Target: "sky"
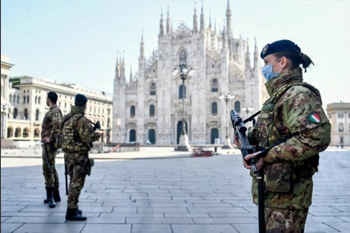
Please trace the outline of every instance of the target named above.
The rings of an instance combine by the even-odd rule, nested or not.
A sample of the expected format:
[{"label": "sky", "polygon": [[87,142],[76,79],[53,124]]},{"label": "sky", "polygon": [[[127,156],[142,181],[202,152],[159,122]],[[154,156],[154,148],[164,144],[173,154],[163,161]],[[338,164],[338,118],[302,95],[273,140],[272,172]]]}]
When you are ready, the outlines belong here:
[{"label": "sky", "polygon": [[[134,74],[137,72],[141,36],[143,31],[146,57],[150,57],[153,50],[157,49],[160,17],[161,11],[166,19],[168,8],[174,31],[182,21],[192,29],[193,10],[196,3],[198,16],[203,3],[206,27],[208,24],[210,15],[213,28],[215,23],[218,31],[223,28],[227,3],[227,0],[205,0],[201,1],[183,0],[56,0],[1,0],[1,53],[7,54],[14,65],[10,72],[10,76],[20,76],[25,75],[53,80],[65,83],[74,83],[87,88],[113,93],[113,85],[116,57],[124,55],[128,77],[131,66]],[[350,102],[350,75],[347,69],[350,64],[350,0],[230,0],[232,16],[232,28],[234,36],[249,39],[250,51],[253,51],[255,37],[260,52],[264,45],[280,39],[291,39],[314,61],[315,65],[304,74],[304,80],[321,90],[324,105],[333,102]]]}]

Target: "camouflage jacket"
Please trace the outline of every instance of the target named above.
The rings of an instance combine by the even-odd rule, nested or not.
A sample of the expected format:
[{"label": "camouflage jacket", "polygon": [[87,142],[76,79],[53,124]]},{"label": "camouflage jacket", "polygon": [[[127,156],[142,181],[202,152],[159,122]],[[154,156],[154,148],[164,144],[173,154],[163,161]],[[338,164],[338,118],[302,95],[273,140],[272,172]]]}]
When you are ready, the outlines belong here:
[{"label": "camouflage jacket", "polygon": [[53,145],[56,139],[57,135],[59,131],[60,126],[62,119],[62,113],[58,106],[57,105],[53,105],[55,106],[50,107],[49,111],[45,114],[42,124],[42,128],[41,132],[42,140],[46,137],[49,137],[51,142],[50,145]]},{"label": "camouflage jacket", "polygon": [[99,133],[95,132],[93,128],[92,123],[88,118],[84,116],[85,112],[83,108],[75,106],[72,106],[71,111],[69,114],[65,115],[63,121],[67,120],[63,127],[65,127],[69,122],[70,121],[74,120],[74,115],[81,115],[81,117],[78,117],[78,121],[76,127],[73,134],[77,136],[73,138],[75,142],[67,143],[73,145],[74,149],[73,148],[72,153],[75,152],[86,152],[90,150],[92,148],[88,145],[94,141],[98,140],[101,135]]},{"label": "camouflage jacket", "polygon": [[[289,208],[302,209],[307,208],[311,205],[312,189],[312,176],[317,170],[319,156],[318,153],[326,149],[330,142],[330,125],[322,107],[321,97],[317,89],[307,84],[303,83],[301,68],[296,68],[271,80],[265,84],[270,97],[264,104],[253,131],[253,141],[251,143],[261,147],[266,147],[285,139],[285,142],[279,144],[271,149],[264,158],[265,206],[276,208]],[[253,200],[257,204],[257,180],[253,177]]]}]

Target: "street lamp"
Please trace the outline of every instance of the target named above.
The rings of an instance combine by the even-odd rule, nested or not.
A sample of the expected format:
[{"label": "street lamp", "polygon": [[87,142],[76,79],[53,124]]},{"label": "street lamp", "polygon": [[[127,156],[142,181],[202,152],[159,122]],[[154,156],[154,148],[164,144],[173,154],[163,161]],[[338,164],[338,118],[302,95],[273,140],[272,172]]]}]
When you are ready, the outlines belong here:
[{"label": "street lamp", "polygon": [[234,95],[229,95],[225,94],[225,95],[219,97],[220,99],[224,99],[224,100],[226,104],[226,109],[225,114],[226,124],[225,122],[226,128],[226,136],[225,145],[221,148],[224,149],[232,149],[232,147],[230,143],[230,140],[228,134],[228,118],[227,114],[228,110],[227,108],[228,104],[229,101],[235,97]]},{"label": "street lamp", "polygon": [[188,69],[185,63],[180,63],[179,66],[179,70],[176,65],[175,69],[174,67],[173,73],[172,73],[174,77],[180,74],[180,78],[182,81],[182,101],[183,109],[182,126],[182,130],[180,138],[180,144],[176,149],[175,147],[175,151],[189,151],[190,147],[187,133],[185,127],[185,80],[193,75],[194,71],[192,68]]}]

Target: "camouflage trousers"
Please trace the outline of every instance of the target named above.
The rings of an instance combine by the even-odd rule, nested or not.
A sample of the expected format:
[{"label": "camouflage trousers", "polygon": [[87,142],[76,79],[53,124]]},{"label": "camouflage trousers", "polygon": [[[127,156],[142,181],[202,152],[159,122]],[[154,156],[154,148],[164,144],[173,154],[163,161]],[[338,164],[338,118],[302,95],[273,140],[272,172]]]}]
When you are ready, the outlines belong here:
[{"label": "camouflage trousers", "polygon": [[265,217],[266,233],[302,233],[304,232],[306,220],[308,212],[308,209],[293,210],[287,209],[265,208]]},{"label": "camouflage trousers", "polygon": [[[44,147],[42,153],[43,169],[43,173],[45,181],[45,184],[47,188],[54,188],[55,190],[59,190],[59,181],[57,171],[55,165],[55,160],[57,153],[57,149],[51,150],[47,150],[47,154],[48,160],[50,166],[50,170],[49,168],[46,161]],[[49,149],[49,146],[46,147]]]},{"label": "camouflage trousers", "polygon": [[74,209],[77,208],[80,194],[85,182],[86,174],[85,162],[88,157],[88,154],[74,153],[65,153],[65,163],[70,179],[69,188],[68,199],[67,204],[68,208]]}]

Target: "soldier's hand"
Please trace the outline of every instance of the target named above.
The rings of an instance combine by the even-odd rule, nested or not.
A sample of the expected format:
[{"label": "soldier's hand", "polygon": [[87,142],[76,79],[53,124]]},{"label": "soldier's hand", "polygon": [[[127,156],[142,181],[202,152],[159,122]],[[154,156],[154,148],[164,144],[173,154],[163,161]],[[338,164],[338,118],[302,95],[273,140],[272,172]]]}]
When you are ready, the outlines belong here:
[{"label": "soldier's hand", "polygon": [[49,137],[47,136],[46,135],[43,139],[43,143],[45,143],[46,144],[51,142]]},{"label": "soldier's hand", "polygon": [[[244,166],[245,168],[250,170],[252,167],[252,166],[247,164],[247,161],[257,156],[262,152],[260,151],[258,152],[256,152],[252,154],[248,154],[245,158],[244,162],[243,160]],[[256,166],[259,171],[263,166],[264,162],[262,158],[261,156],[257,163],[255,163]]]}]

